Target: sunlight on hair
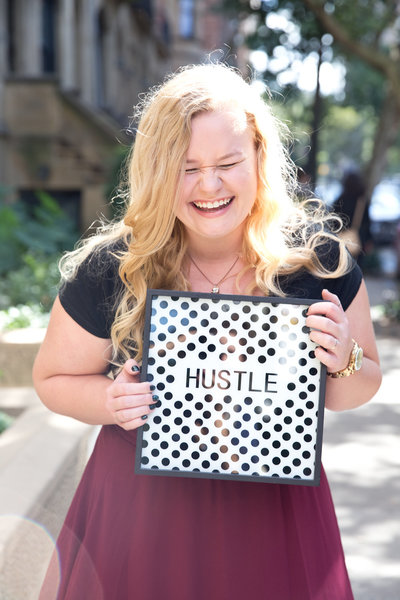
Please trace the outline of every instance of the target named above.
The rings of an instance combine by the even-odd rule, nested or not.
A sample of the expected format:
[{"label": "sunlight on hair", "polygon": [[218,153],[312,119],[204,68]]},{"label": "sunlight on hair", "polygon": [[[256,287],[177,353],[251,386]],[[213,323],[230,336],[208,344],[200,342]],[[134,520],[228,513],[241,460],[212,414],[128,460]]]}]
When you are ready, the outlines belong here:
[{"label": "sunlight on hair", "polygon": [[[118,368],[129,357],[141,358],[145,300],[147,287],[169,289],[188,290],[190,286],[182,270],[187,244],[184,228],[175,215],[181,187],[183,167],[191,135],[191,122],[194,116],[202,112],[229,110],[241,115],[253,133],[256,148],[259,186],[256,199],[245,225],[242,256],[255,270],[254,285],[266,294],[283,295],[277,283],[277,276],[307,267],[315,275],[327,272],[312,256],[311,248],[324,243],[330,235],[327,223],[333,221],[314,201],[313,210],[303,208],[296,196],[296,172],[288,153],[289,134],[287,127],[276,119],[256,88],[244,79],[237,69],[219,63],[187,66],[168,76],[164,82],[142,95],[132,117],[131,129],[137,133],[127,164],[127,178],[121,188],[127,212],[119,222],[102,226],[96,235],[82,242],[78,249],[64,257],[61,263],[62,274],[67,278],[73,277],[80,263],[101,248],[113,244],[112,252],[119,262],[119,273],[124,285],[123,293],[116,301],[116,318],[112,326],[113,362]],[[343,249],[338,269],[331,275],[335,277],[346,270],[348,263]],[[315,234],[306,240],[312,221]],[[301,238],[304,243],[302,248],[293,243]]]}]

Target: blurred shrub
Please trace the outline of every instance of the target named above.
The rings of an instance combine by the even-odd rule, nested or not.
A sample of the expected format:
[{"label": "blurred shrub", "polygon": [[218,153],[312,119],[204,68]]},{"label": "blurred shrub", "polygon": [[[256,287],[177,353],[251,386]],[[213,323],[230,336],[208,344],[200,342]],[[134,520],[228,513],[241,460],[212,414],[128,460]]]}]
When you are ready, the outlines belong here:
[{"label": "blurred shrub", "polygon": [[78,237],[78,233],[72,221],[64,212],[50,195],[44,192],[37,192],[37,204],[29,207],[21,202],[10,202],[8,190],[0,187],[0,310],[19,305],[37,305],[42,312],[48,312],[57,293],[58,273],[57,263],[62,252],[72,248]]},{"label": "blurred shrub", "polygon": [[0,434],[4,431],[13,423],[14,419],[10,416],[2,411],[0,411]]},{"label": "blurred shrub", "polygon": [[388,300],[384,306],[384,315],[391,321],[400,323],[400,299],[394,299],[392,300]]},{"label": "blurred shrub", "polygon": [[128,146],[118,145],[112,155],[110,163],[110,174],[105,192],[111,209],[111,218],[117,220],[121,218],[126,208],[127,180],[127,164],[130,154],[130,147]]},{"label": "blurred shrub", "polygon": [[16,306],[12,306],[4,310],[0,310],[0,331],[5,331],[15,329],[31,327],[38,328],[46,328],[49,320],[49,312],[43,312],[43,309],[41,305],[37,304],[31,305],[21,304]]}]

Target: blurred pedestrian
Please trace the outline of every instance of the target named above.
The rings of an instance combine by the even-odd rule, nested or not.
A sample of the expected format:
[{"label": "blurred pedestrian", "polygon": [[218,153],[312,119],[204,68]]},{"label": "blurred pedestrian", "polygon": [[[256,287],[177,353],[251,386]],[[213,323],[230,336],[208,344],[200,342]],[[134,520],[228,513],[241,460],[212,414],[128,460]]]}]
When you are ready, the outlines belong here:
[{"label": "blurred pedestrian", "polygon": [[360,172],[356,170],[351,170],[345,173],[342,182],[342,190],[340,194],[333,204],[332,209],[336,213],[342,218],[344,226],[343,237],[349,240],[349,250],[357,259],[361,267],[364,256],[372,250],[372,237],[370,225],[369,208],[369,202],[366,196],[366,189],[363,178]]}]

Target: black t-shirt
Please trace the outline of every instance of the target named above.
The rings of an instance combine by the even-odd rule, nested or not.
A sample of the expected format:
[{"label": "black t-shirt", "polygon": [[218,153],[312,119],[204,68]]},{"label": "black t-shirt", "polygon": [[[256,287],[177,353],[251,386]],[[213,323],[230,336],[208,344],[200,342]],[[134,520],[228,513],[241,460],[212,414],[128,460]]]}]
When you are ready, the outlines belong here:
[{"label": "black t-shirt", "polygon": [[111,327],[114,319],[116,300],[122,290],[123,286],[118,274],[119,260],[111,253],[115,250],[115,246],[103,248],[89,256],[80,266],[74,279],[63,283],[59,292],[60,302],[68,314],[81,326],[93,335],[102,338],[110,338]]},{"label": "black t-shirt", "polygon": [[[79,325],[92,334],[101,338],[110,338],[111,327],[114,319],[116,301],[121,291],[123,286],[118,274],[118,261],[112,254],[115,246],[110,249],[105,247],[84,261],[79,268],[76,276],[73,280],[62,285],[59,295],[62,306],[66,311]],[[322,291],[325,288],[338,296],[344,309],[348,308],[359,289],[362,279],[362,274],[357,264],[353,262],[352,269],[344,276],[334,279],[322,279],[314,276],[305,270],[301,270],[293,275],[281,277],[279,281],[282,290],[288,297],[312,300],[320,300]],[[326,268],[333,269],[337,259],[337,245],[331,243],[322,246],[319,252],[319,258]]]}]

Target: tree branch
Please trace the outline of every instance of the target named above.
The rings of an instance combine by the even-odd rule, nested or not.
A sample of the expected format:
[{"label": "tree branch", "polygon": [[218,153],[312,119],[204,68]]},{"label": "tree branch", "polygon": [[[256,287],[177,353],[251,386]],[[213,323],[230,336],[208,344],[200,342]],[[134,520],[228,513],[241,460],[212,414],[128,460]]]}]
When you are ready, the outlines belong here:
[{"label": "tree branch", "polygon": [[323,3],[318,0],[301,0],[306,7],[312,11],[325,30],[333,36],[336,42],[340,44],[346,51],[358,57],[369,65],[383,74],[392,90],[399,110],[400,110],[400,70],[398,62],[393,60],[388,55],[378,51],[374,48],[369,47],[358,41],[353,40],[348,33],[333,16],[327,13],[324,9]]},{"label": "tree branch", "polygon": [[310,10],[311,10],[327,32],[331,34],[340,45],[351,54],[356,55],[371,66],[388,77],[391,78],[395,70],[391,60],[386,54],[380,53],[373,49],[351,38],[347,32],[333,16],[325,11],[323,4],[317,0],[302,0],[303,4]]}]

